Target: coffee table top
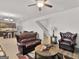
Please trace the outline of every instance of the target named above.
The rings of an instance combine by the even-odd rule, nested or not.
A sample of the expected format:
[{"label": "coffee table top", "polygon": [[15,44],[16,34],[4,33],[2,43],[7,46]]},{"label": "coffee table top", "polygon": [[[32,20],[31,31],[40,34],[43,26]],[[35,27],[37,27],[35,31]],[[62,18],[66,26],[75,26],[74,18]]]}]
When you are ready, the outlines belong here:
[{"label": "coffee table top", "polygon": [[70,57],[74,59],[78,59],[79,54],[75,52],[73,53],[70,52],[62,49],[60,49],[58,44],[53,44],[53,46],[47,50],[44,51],[43,49],[46,47],[42,44],[39,45],[35,48],[35,52],[42,56],[53,56],[57,54],[58,53],[62,54],[62,55]]},{"label": "coffee table top", "polygon": [[58,45],[53,45],[48,49],[46,49],[46,46],[42,44],[38,45],[35,49],[35,52],[42,56],[53,56],[57,54],[59,50],[59,49]]}]

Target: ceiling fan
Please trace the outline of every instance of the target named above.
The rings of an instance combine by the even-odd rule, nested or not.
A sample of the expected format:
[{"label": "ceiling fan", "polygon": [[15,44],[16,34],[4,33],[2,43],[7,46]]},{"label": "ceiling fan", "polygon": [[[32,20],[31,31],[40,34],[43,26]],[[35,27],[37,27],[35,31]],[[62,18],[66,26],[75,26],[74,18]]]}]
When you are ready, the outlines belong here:
[{"label": "ceiling fan", "polygon": [[47,3],[47,0],[35,0],[36,2],[36,3],[28,5],[30,7],[31,6],[35,6],[36,5],[39,9],[40,12],[42,8],[42,7],[46,6],[50,8],[54,7],[53,6]]}]

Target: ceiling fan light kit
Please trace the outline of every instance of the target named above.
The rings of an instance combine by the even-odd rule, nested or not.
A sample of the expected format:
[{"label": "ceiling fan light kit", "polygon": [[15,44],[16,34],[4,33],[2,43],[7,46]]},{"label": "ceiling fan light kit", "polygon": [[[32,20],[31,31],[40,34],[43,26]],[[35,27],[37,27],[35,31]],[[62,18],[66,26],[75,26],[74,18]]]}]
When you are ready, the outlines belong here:
[{"label": "ceiling fan light kit", "polygon": [[50,8],[54,7],[46,2],[48,1],[46,0],[35,0],[36,2],[36,4],[31,4],[27,6],[31,7],[29,6],[35,6],[36,5],[39,9],[40,12],[42,8],[42,7],[46,6]]},{"label": "ceiling fan light kit", "polygon": [[43,7],[44,5],[44,1],[40,0],[38,1],[37,2],[37,7]]}]

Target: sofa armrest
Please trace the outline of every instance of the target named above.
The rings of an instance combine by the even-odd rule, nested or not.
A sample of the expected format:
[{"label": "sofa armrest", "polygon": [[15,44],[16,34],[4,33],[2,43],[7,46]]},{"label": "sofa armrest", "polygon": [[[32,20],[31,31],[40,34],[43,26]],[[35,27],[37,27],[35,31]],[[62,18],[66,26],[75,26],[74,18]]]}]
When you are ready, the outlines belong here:
[{"label": "sofa armrest", "polygon": [[26,44],[24,43],[17,43],[18,46],[24,46]]},{"label": "sofa armrest", "polygon": [[32,41],[32,44],[41,44],[41,40],[39,39],[35,39],[37,40]]},{"label": "sofa armrest", "polygon": [[[17,45],[19,46],[23,46],[27,44],[27,42],[23,43],[24,42],[19,43],[18,41]],[[36,41],[36,43],[41,43],[41,39],[37,39],[33,41]]]},{"label": "sofa armrest", "polygon": [[71,44],[75,46],[76,45],[77,45],[75,38],[74,41],[73,39]]},{"label": "sofa armrest", "polygon": [[59,41],[58,39],[59,45],[61,41],[62,42],[61,38]]},{"label": "sofa armrest", "polygon": [[73,46],[78,45],[74,42],[72,42],[71,45]]},{"label": "sofa armrest", "polygon": [[40,43],[41,41],[41,39],[35,39],[38,40]]}]

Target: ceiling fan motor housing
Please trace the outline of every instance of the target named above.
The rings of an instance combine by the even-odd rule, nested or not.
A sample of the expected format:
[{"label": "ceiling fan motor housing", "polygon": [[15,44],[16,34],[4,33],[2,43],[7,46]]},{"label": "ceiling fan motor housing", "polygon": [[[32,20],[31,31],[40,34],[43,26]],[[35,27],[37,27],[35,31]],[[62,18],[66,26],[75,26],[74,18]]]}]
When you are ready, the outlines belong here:
[{"label": "ceiling fan motor housing", "polygon": [[38,1],[42,1],[46,2],[48,0],[35,0]]}]

